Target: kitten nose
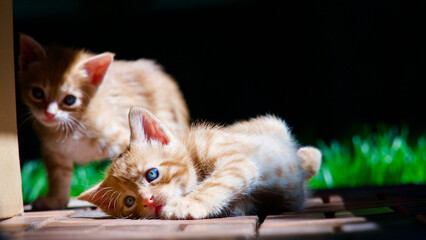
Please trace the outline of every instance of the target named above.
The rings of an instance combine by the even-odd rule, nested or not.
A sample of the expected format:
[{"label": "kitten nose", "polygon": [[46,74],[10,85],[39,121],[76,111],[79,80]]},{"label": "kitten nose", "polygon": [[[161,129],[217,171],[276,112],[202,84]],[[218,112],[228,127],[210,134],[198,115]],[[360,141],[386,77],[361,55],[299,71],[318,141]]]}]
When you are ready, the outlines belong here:
[{"label": "kitten nose", "polygon": [[50,120],[55,117],[56,113],[58,110],[58,104],[55,102],[50,102],[44,112],[49,121]]},{"label": "kitten nose", "polygon": [[149,198],[149,195],[148,198],[143,199],[143,205],[146,206],[153,206],[154,204],[154,197],[152,194]]},{"label": "kitten nose", "polygon": [[45,114],[49,120],[54,118],[56,114],[57,113],[54,113],[48,112],[46,109]]}]

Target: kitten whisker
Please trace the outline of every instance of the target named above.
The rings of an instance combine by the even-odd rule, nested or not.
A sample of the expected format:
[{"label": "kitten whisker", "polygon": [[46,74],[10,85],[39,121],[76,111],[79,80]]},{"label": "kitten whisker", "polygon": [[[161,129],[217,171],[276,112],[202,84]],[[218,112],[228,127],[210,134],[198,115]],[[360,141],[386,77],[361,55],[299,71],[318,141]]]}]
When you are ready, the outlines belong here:
[{"label": "kitten whisker", "polygon": [[118,192],[116,191],[114,191],[110,196],[110,201],[108,207],[109,210],[111,204],[113,200],[113,196]]},{"label": "kitten whisker", "polygon": [[24,119],[20,124],[20,127],[24,126],[26,124],[31,122],[33,125],[36,121],[36,118],[34,116],[30,115]]},{"label": "kitten whisker", "polygon": [[[106,191],[102,197],[99,201],[100,201],[104,198],[106,194],[112,191],[114,191],[114,189],[113,189]],[[106,201],[104,200],[107,200],[107,198],[105,198],[100,205],[104,205],[102,204]]]},{"label": "kitten whisker", "polygon": [[114,204],[114,211],[117,216],[116,208],[116,205],[117,201],[121,194],[121,191],[115,199]]},{"label": "kitten whisker", "polygon": [[110,189],[113,187],[105,187],[98,189],[95,194],[94,193],[91,199],[92,202],[93,200],[93,198],[100,192],[106,189]]},{"label": "kitten whisker", "polygon": [[70,135],[75,132],[76,132],[76,128],[77,128],[73,121],[70,119],[69,123],[68,121],[70,128]]},{"label": "kitten whisker", "polygon": [[61,126],[61,122],[60,121],[57,125],[55,130],[58,131]]},{"label": "kitten whisker", "polygon": [[65,120],[58,122],[57,129],[56,127],[57,132],[60,128],[62,130],[59,137],[58,138],[57,142],[58,142],[62,143],[66,141],[66,139],[74,133],[78,131],[78,132],[83,133],[86,129],[83,124],[82,124],[75,118],[70,116],[67,120]]},{"label": "kitten whisker", "polygon": [[34,123],[36,119],[32,112],[28,108],[28,111],[27,111],[20,116],[20,118],[25,118],[21,121],[20,126],[20,127],[24,126],[27,123],[34,120],[33,125]]},{"label": "kitten whisker", "polygon": [[70,133],[71,129],[70,123],[68,121],[64,121],[65,124],[64,124],[66,127],[66,132],[65,139],[64,139],[65,141],[68,137]]},{"label": "kitten whisker", "polygon": [[81,132],[84,133],[86,130],[86,128],[84,124],[83,124],[78,120],[74,117],[70,116],[69,118],[71,122],[73,122],[74,125],[75,123],[76,129],[77,129]]},{"label": "kitten whisker", "polygon": [[60,121],[59,121],[56,129],[58,132],[59,128],[61,129],[60,134],[58,137],[57,142],[62,143],[65,141],[67,134],[66,132],[67,130],[65,123],[66,122]]},{"label": "kitten whisker", "polygon": [[58,122],[56,129],[57,132],[60,129],[62,129],[62,131],[60,131],[60,134],[57,139],[56,142],[63,143],[64,141],[64,136],[63,138],[64,133],[63,129],[64,130],[63,122],[59,121],[61,122]]},{"label": "kitten whisker", "polygon": [[69,129],[70,127],[68,122],[67,121],[63,121],[63,125],[65,129],[65,134],[63,140],[62,138],[62,143],[65,142],[68,137],[70,129]]}]

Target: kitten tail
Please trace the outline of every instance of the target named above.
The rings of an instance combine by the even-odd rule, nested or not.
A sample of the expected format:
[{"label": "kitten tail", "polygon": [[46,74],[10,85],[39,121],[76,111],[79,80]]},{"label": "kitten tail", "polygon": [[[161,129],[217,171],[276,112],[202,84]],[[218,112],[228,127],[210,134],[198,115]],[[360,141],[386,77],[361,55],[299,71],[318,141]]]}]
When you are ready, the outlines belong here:
[{"label": "kitten tail", "polygon": [[305,172],[305,180],[309,180],[310,179],[316,174],[317,174],[320,168],[322,159],[322,155],[320,151],[316,148],[312,147],[302,147],[297,151],[297,155],[301,158],[302,167]]}]

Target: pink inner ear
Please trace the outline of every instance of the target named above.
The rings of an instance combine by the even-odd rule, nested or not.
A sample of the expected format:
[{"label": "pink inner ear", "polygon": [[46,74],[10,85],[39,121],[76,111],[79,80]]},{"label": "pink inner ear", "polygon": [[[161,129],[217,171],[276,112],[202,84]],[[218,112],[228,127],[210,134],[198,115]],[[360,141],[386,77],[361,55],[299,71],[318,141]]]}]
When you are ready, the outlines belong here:
[{"label": "pink inner ear", "polygon": [[113,58],[110,54],[102,54],[91,59],[84,64],[84,68],[86,71],[93,85],[98,86],[102,81],[111,63]]},{"label": "pink inner ear", "polygon": [[168,145],[168,140],[166,135],[157,122],[149,116],[147,115],[149,114],[144,114],[143,117],[143,124],[144,132],[145,136],[148,141],[153,140],[159,141],[160,142],[164,145]]}]

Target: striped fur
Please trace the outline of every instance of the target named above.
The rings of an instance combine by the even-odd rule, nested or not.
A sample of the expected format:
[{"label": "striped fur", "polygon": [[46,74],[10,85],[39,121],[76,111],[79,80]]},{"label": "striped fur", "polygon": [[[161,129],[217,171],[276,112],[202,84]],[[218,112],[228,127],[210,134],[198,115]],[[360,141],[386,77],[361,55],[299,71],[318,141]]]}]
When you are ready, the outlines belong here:
[{"label": "striped fur", "polygon": [[[265,116],[223,127],[206,124],[198,124],[188,129],[184,134],[177,136],[170,132],[166,126],[146,109],[134,107],[129,114],[132,139],[130,145],[113,163],[104,181],[82,194],[79,198],[96,204],[107,213],[117,217],[179,219],[191,219],[252,214],[266,215],[286,211],[296,211],[302,208],[306,192],[305,182],[317,172],[321,161],[321,153],[314,147],[304,147],[299,149],[294,139],[290,134],[284,120],[271,116]],[[116,197],[117,203],[115,208],[109,208],[100,203],[101,192],[113,188],[107,195],[118,191],[121,197]],[[158,168],[159,177],[150,183],[146,177],[147,171],[153,168]],[[123,203],[128,195],[136,199],[135,204],[129,208]],[[153,200],[152,206],[144,204],[148,198]],[[164,145],[159,139],[168,139]],[[152,134],[152,129],[156,129],[156,134]]]},{"label": "striped fur", "polygon": [[[37,199],[33,204],[33,209],[37,210],[62,208],[66,207],[69,197],[71,176],[74,163],[84,164],[96,160],[116,157],[129,142],[130,132],[127,115],[131,106],[136,105],[143,106],[153,112],[173,131],[182,131],[188,127],[188,110],[177,85],[173,79],[162,71],[161,67],[149,60],[142,59],[135,61],[123,61],[113,60],[113,54],[107,53],[96,55],[83,50],[54,47],[43,47],[30,37],[25,35],[21,35],[20,64],[20,74],[19,83],[23,100],[28,105],[30,117],[34,120],[34,126],[41,140],[43,156],[48,172],[50,189],[47,197]],[[68,94],[77,97],[75,104],[69,106],[63,101]],[[34,88],[42,89],[44,94],[42,99],[34,98],[33,92]],[[52,121],[47,121],[46,111],[53,111],[55,115]]]}]

